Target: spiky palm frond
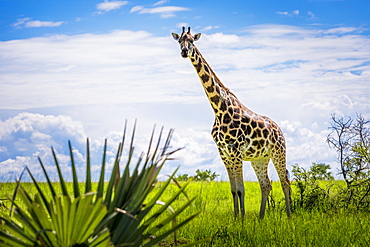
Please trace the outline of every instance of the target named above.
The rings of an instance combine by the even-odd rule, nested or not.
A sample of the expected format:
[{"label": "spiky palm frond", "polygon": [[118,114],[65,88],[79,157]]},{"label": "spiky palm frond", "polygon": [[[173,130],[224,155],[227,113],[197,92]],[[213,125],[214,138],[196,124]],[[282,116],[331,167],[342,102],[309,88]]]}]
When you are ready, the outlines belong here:
[{"label": "spiky palm frond", "polygon": [[[104,182],[107,150],[107,141],[105,141],[99,181],[96,191],[92,190],[89,140],[87,139],[85,192],[81,193],[75,165],[72,146],[69,141],[69,150],[71,162],[73,194],[70,195],[55,152],[52,147],[53,156],[59,179],[59,185],[62,191],[61,195],[57,194],[55,186],[51,181],[41,159],[39,161],[47,181],[49,193],[42,189],[32,175],[31,171],[27,170],[37,190],[37,194],[33,196],[28,194],[19,182],[14,195],[19,195],[22,202],[26,205],[26,209],[16,205],[14,196],[12,215],[3,217],[3,229],[0,233],[0,239],[11,246],[106,246],[110,244],[117,246],[151,246],[157,243],[193,219],[199,212],[187,216],[182,222],[171,225],[175,218],[190,206],[194,198],[190,199],[179,208],[175,210],[170,206],[185,189],[186,185],[179,189],[177,193],[166,202],[157,207],[158,201],[169,186],[174,174],[161,184],[161,188],[153,192],[159,172],[165,163],[177,150],[169,151],[170,142],[173,131],[170,131],[162,147],[161,144],[163,127],[159,135],[157,143],[153,145],[154,133],[154,128],[151,136],[147,153],[142,153],[135,163],[133,160],[134,156],[134,145],[135,124],[128,150],[128,157],[125,163],[121,161],[126,135],[126,123],[122,140],[119,145],[110,178],[107,184]],[[121,175],[119,165],[123,163],[124,168]],[[171,214],[164,213],[171,208]],[[147,198],[150,193],[150,200]]]}]

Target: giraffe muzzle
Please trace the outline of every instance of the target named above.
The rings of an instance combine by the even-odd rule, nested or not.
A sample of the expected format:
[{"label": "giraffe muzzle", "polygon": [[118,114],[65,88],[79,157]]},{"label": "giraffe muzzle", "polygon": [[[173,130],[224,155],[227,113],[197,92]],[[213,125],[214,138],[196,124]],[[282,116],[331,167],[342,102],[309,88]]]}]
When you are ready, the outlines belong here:
[{"label": "giraffe muzzle", "polygon": [[185,49],[181,51],[181,55],[183,58],[187,58],[188,56],[188,51],[189,50]]}]

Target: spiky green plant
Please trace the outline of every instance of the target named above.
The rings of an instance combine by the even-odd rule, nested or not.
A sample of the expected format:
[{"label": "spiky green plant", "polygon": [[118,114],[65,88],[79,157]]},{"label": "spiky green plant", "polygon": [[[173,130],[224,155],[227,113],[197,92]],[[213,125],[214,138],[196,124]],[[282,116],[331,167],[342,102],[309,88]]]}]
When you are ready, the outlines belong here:
[{"label": "spiky green plant", "polygon": [[[107,141],[105,141],[100,176],[96,191],[92,190],[89,141],[87,139],[85,192],[81,192],[75,165],[72,146],[69,141],[72,175],[73,195],[69,194],[56,154],[52,147],[52,151],[59,178],[59,185],[63,194],[58,195],[41,160],[39,160],[45,176],[51,196],[47,196],[48,192],[42,189],[32,175],[31,171],[27,170],[37,190],[37,194],[33,196],[26,192],[19,179],[12,201],[12,208],[9,216],[2,217],[3,225],[1,226],[0,239],[5,245],[14,246],[106,246],[110,245],[121,246],[153,246],[190,221],[196,216],[198,212],[188,216],[181,222],[174,224],[176,217],[193,203],[194,198],[188,200],[179,208],[175,210],[170,206],[185,189],[186,185],[181,187],[176,194],[165,203],[158,201],[169,185],[175,173],[162,183],[161,188],[153,192],[152,190],[156,184],[158,175],[165,162],[178,150],[169,151],[169,146],[173,130],[170,131],[165,142],[160,149],[163,127],[156,144],[153,148],[154,129],[151,137],[147,153],[142,153],[132,168],[134,149],[133,145],[135,130],[135,126],[132,135],[128,157],[125,162],[122,174],[120,172],[121,159],[126,136],[126,124],[122,140],[119,145],[110,179],[106,185],[104,181],[107,149]],[[20,197],[26,208],[21,207],[15,202],[16,194]],[[165,213],[169,208],[172,214]],[[150,199],[147,197],[151,193]]]}]

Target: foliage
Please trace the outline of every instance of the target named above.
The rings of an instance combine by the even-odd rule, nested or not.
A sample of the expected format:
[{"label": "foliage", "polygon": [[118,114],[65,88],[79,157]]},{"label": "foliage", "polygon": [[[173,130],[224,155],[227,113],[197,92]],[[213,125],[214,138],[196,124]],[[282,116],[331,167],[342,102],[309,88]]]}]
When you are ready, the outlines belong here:
[{"label": "foliage", "polygon": [[[116,246],[151,246],[156,244],[172,233],[182,227],[196,216],[200,212],[195,212],[188,216],[182,217],[181,223],[174,220],[185,211],[194,200],[193,198],[180,205],[176,211],[171,206],[188,185],[181,187],[166,203],[158,201],[168,187],[175,173],[169,179],[162,183],[160,189],[153,191],[157,181],[157,177],[164,164],[176,150],[168,151],[172,133],[171,129],[162,148],[160,149],[162,130],[157,143],[152,151],[154,130],[149,145],[147,154],[142,153],[135,164],[134,168],[130,167],[134,156],[134,149],[133,145],[135,126],[133,132],[128,157],[121,175],[120,172],[120,165],[126,134],[126,126],[123,137],[119,145],[111,175],[106,188],[104,178],[106,162],[107,140],[105,142],[99,182],[96,190],[92,190],[89,143],[87,139],[86,166],[86,180],[84,184],[85,190],[81,192],[74,162],[73,151],[71,143],[69,145],[73,183],[73,194],[69,194],[54,148],[52,152],[59,177],[59,185],[62,191],[61,195],[56,193],[55,184],[51,183],[47,172],[41,160],[39,160],[47,181],[49,191],[42,188],[32,175],[31,171],[26,168],[38,192],[33,196],[26,191],[19,180],[14,193],[10,215],[4,215],[1,219],[4,224],[0,233],[0,239],[6,244],[13,246],[107,246],[112,244]],[[25,205],[24,209],[16,203],[16,195],[20,198]],[[167,214],[168,209],[173,213]]]},{"label": "foliage", "polygon": [[328,145],[338,153],[338,159],[341,170],[340,174],[342,175],[347,187],[346,189],[342,191],[342,196],[346,207],[352,207],[357,210],[370,210],[370,121],[365,119],[360,115],[357,116],[356,120],[349,118],[338,118],[333,114],[331,126],[332,131],[327,138]]},{"label": "foliage", "polygon": [[190,176],[187,174],[178,175],[176,178],[176,180],[181,181],[186,181],[190,180],[197,181],[213,181],[220,175],[215,172],[212,173],[211,170],[208,170],[202,171],[198,169],[196,171],[196,175],[192,176]]},{"label": "foliage", "polygon": [[[42,203],[42,195],[36,194],[33,200],[30,196],[21,186],[19,190],[21,199],[27,206],[27,210],[16,207],[14,213],[14,218],[10,217],[3,218],[4,226],[0,237],[4,242],[13,246],[71,246],[81,244],[92,246],[109,246],[109,232],[107,227],[97,228],[106,214],[106,208],[100,201],[92,203],[94,195],[89,194],[78,197],[72,201],[70,197],[66,196],[56,196],[50,202]],[[23,226],[18,226],[14,220],[21,223]]]},{"label": "foliage", "polygon": [[178,175],[177,175],[175,179],[178,181],[187,181],[193,178],[187,174],[180,174]]},{"label": "foliage", "polygon": [[327,171],[330,170],[330,165],[326,165],[325,163],[312,163],[312,165],[310,168],[310,170],[311,176],[317,180],[334,180],[334,177],[333,177],[331,172]]},{"label": "foliage", "polygon": [[302,208],[311,210],[313,209],[317,209],[322,206],[327,205],[328,201],[330,185],[327,189],[320,187],[318,181],[321,180],[332,180],[334,179],[330,172],[326,171],[330,169],[330,165],[312,163],[313,164],[308,171],[302,167],[297,164],[293,165],[292,174],[293,172],[295,184],[294,184],[298,189],[299,197],[294,198],[293,204],[293,208]]},{"label": "foliage", "polygon": [[217,176],[220,176],[214,172],[212,174],[211,170],[200,171],[199,168],[196,172],[196,175],[193,177],[194,181],[211,181],[215,180]]},{"label": "foliage", "polygon": [[299,164],[295,164],[291,167],[293,167],[292,171],[294,178],[296,181],[312,179],[315,180],[333,180],[334,178],[328,170],[331,170],[330,165],[326,165],[325,163],[317,163],[313,162],[311,167],[310,167],[309,171],[306,171],[303,167],[299,167]]}]

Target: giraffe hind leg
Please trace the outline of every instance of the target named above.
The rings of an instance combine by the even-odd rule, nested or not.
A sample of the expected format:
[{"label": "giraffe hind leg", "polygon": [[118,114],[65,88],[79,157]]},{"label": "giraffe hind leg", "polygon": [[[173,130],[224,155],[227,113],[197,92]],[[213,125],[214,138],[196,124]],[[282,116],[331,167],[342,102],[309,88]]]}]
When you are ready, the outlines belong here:
[{"label": "giraffe hind leg", "polygon": [[288,175],[288,172],[286,168],[286,162],[285,155],[279,158],[272,156],[272,161],[278,174],[281,184],[284,193],[286,205],[286,212],[288,217],[290,217],[291,213],[291,207],[290,209],[291,199],[291,192],[290,183]]}]

